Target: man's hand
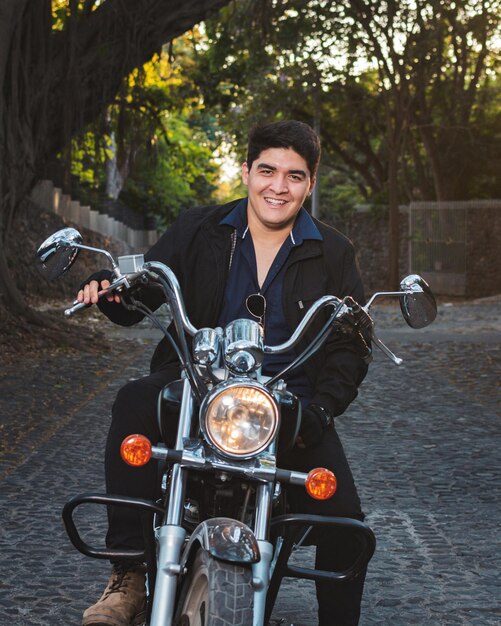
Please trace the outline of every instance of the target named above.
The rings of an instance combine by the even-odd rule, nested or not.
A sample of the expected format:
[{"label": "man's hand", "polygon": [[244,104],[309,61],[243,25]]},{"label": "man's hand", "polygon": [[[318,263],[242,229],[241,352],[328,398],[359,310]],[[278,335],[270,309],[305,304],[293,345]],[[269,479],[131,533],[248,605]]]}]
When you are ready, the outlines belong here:
[{"label": "man's hand", "polygon": [[325,429],[329,427],[333,423],[333,419],[325,408],[312,404],[302,411],[302,416],[301,425],[296,442],[297,447],[302,449],[316,446],[321,442]]},{"label": "man's hand", "polygon": [[[105,279],[101,281],[93,280],[83,286],[77,294],[77,300],[86,304],[96,304],[99,299],[98,295],[99,291],[108,288],[111,284],[109,280]],[[110,302],[120,303],[120,296],[111,292],[105,295],[106,299]]]},{"label": "man's hand", "polygon": [[[93,304],[97,304],[99,300],[99,292],[109,287],[113,278],[113,272],[107,269],[103,269],[89,276],[81,285],[77,295],[78,302],[82,302],[88,305]],[[119,294],[110,292],[105,295],[107,301],[119,303],[121,302]]]}]

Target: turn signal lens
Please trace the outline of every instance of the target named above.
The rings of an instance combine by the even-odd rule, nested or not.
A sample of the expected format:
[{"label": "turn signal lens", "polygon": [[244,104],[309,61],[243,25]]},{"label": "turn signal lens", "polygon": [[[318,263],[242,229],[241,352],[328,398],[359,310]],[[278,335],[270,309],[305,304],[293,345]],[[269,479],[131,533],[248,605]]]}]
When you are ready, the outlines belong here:
[{"label": "turn signal lens", "polygon": [[131,466],[139,467],[148,463],[152,455],[152,445],[148,438],[143,435],[137,434],[133,434],[124,439],[121,445],[121,456],[124,461]]},{"label": "turn signal lens", "polygon": [[330,498],[335,494],[337,487],[337,481],[334,473],[327,469],[323,468],[315,468],[309,472],[305,484],[307,492],[312,498],[319,500],[325,500]]}]

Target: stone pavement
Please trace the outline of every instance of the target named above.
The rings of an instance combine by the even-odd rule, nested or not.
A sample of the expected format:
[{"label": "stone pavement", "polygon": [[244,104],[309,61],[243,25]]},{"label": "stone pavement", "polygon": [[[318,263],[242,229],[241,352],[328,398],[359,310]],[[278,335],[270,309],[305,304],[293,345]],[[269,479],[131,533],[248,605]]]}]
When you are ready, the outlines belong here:
[{"label": "stone pavement", "polygon": [[[499,513],[501,497],[499,380],[501,372],[501,298],[494,298],[467,304],[441,305],[439,318],[433,327],[417,331],[408,330],[395,307],[374,308],[381,338],[405,361],[399,368],[377,353],[357,400],[337,422],[370,524],[379,542],[367,578],[361,626],[457,626],[492,626],[501,624]],[[147,368],[153,332],[132,329],[131,358],[117,366],[108,354],[105,359],[58,355],[61,378],[53,382],[54,405],[44,403],[39,374],[32,379],[33,398],[21,416],[22,405],[11,399],[12,412],[7,411],[6,395],[12,382],[3,378],[0,400],[2,446],[0,450],[0,626],[78,626],[83,609],[99,596],[108,574],[108,564],[83,557],[70,546],[59,518],[63,504],[72,494],[103,489],[102,458],[110,406],[118,389],[126,380],[140,376]],[[313,584],[305,581],[287,581],[280,593],[272,621],[277,625],[316,626]],[[105,517],[93,515],[81,521],[90,534],[104,535]],[[75,371],[75,398],[60,398],[57,391]],[[85,375],[93,375],[99,394],[78,383]],[[312,553],[307,549],[297,558],[307,560]]]}]

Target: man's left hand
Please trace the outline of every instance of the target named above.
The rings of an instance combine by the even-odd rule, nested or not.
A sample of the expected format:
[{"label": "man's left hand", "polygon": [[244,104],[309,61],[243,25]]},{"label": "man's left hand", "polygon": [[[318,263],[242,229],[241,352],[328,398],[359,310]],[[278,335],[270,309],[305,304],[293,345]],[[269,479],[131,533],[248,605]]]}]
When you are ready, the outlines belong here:
[{"label": "man's left hand", "polygon": [[333,419],[325,408],[312,404],[303,410],[300,430],[297,438],[296,443],[299,448],[308,448],[316,446],[321,442],[325,430],[333,423]]}]

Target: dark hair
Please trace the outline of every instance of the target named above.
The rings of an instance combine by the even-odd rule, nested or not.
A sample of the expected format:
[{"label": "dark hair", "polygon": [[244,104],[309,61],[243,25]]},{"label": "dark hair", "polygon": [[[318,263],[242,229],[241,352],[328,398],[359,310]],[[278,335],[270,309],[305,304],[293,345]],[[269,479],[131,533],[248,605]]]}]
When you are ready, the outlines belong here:
[{"label": "dark hair", "polygon": [[264,150],[271,148],[291,148],[305,159],[312,178],[315,174],[320,160],[320,141],[318,136],[310,126],[302,122],[294,120],[287,120],[272,123],[255,125],[250,129],[248,140],[247,163],[249,170],[254,162]]}]

